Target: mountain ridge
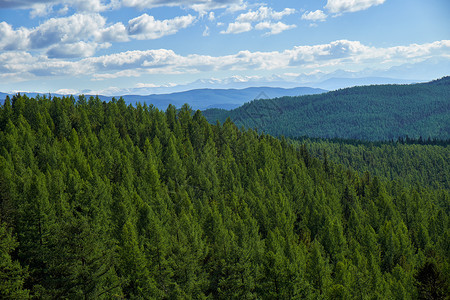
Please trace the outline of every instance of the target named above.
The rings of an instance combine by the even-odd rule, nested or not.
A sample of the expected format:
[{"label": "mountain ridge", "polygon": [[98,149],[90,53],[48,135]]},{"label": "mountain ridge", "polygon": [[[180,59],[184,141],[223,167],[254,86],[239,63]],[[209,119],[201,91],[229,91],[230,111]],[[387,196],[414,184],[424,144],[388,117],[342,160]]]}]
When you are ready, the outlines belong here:
[{"label": "mountain ridge", "polygon": [[347,88],[316,95],[277,98],[268,100],[255,100],[228,112],[221,110],[207,110],[203,113],[212,124],[218,120],[223,123],[228,116],[239,126],[250,128],[256,128],[268,134],[278,136],[282,135],[292,137],[305,136],[327,138],[340,138],[370,140],[386,140],[395,139],[403,136],[446,139],[450,138],[450,77],[444,77],[440,79],[425,83],[402,85],[372,85]]}]

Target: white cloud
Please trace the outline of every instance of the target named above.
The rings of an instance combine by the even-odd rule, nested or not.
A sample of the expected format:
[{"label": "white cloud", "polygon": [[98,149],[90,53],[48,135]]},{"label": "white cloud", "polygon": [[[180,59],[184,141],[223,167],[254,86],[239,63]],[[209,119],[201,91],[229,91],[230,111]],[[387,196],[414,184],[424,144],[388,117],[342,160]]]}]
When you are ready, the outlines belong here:
[{"label": "white cloud", "polygon": [[123,42],[128,41],[132,38],[141,40],[150,39],[156,39],[167,35],[174,34],[179,30],[187,27],[195,22],[196,18],[190,15],[177,17],[165,20],[157,20],[152,16],[145,14],[130,20],[127,27],[120,22],[107,26],[105,18],[96,12],[91,14],[75,14],[69,17],[53,18],[47,20],[38,26],[30,29],[21,27],[22,28],[15,29],[9,24],[5,22],[0,22],[0,50],[10,51],[19,50],[40,50],[47,53],[51,58],[60,57],[84,57],[94,55],[96,50],[110,46],[109,42]]},{"label": "white cloud", "polygon": [[[0,53],[0,72],[3,82],[10,82],[19,76],[22,80],[31,77],[78,76],[89,76],[97,80],[102,80],[125,77],[137,77],[150,74],[188,74],[208,72],[239,72],[244,71],[253,72],[257,70],[280,70],[284,73],[297,72],[301,69],[303,73],[336,69],[359,70],[366,68],[388,69],[393,66],[409,63],[417,63],[433,57],[447,57],[450,50],[450,40],[437,41],[432,43],[410,45],[382,48],[367,46],[357,41],[339,40],[324,44],[298,46],[283,51],[261,52],[241,51],[237,53],[221,56],[195,55],[180,55],[171,50],[164,49],[141,51],[130,51],[96,57],[89,57],[76,61],[72,60],[54,59],[39,55],[34,56],[26,52],[8,52]],[[80,52],[84,45],[79,44]]]},{"label": "white cloud", "polygon": [[172,19],[164,20],[155,20],[153,16],[151,16],[144,14],[140,16],[129,21],[127,30],[129,35],[135,38],[140,40],[149,39],[155,39],[160,38],[167,35],[175,34],[179,30],[187,27],[193,23],[197,19],[191,15],[176,17]]},{"label": "white cloud", "polygon": [[81,41],[92,41],[96,39],[96,34],[105,27],[106,19],[98,14],[76,14],[69,17],[59,18],[53,18],[49,19],[34,29],[30,30],[29,36],[28,36],[30,48],[33,49],[45,48],[55,44],[64,43],[73,43]]},{"label": "white cloud", "polygon": [[317,45],[311,46],[298,46],[289,51],[290,59],[289,64],[293,66],[298,65],[304,65],[310,63],[319,63],[322,61],[327,61],[345,58],[348,57],[357,58],[360,54],[369,52],[370,48],[361,44],[361,43],[357,41],[339,40],[338,41],[334,41],[328,44]]},{"label": "white cloud", "polygon": [[260,22],[262,23],[258,23],[255,27],[255,29],[260,30],[270,29],[270,32],[266,34],[270,35],[273,35],[278,34],[286,30],[296,28],[296,25],[288,25],[281,22],[274,23],[270,22]]},{"label": "white cloud", "polygon": [[267,8],[269,7],[262,6],[256,11],[250,11],[246,13],[240,14],[236,19],[236,21],[241,23],[250,22],[257,22],[265,20],[279,20],[283,18],[285,16],[295,13],[295,9],[289,8],[285,8],[283,11],[279,12],[274,11],[272,8]]},{"label": "white cloud", "polygon": [[109,27],[103,29],[98,31],[99,40],[105,42],[114,42],[112,41],[121,42],[125,42],[129,40],[128,33],[126,28],[123,24],[119,22],[114,24]]},{"label": "white cloud", "polygon": [[[5,22],[0,23],[0,50],[22,50],[49,49],[50,54],[62,53],[64,52],[68,54],[72,50],[72,54],[78,53],[84,53],[83,56],[88,53],[95,54],[87,49],[94,50],[102,46],[100,44],[113,41],[124,41],[128,40],[127,33],[123,24],[117,23],[107,27],[105,18],[96,13],[94,14],[75,14],[69,17],[57,18],[52,18],[47,20],[39,26],[30,29],[22,27],[14,30],[13,27]],[[70,50],[66,48],[74,46],[76,49]],[[82,47],[85,50],[81,51]]]},{"label": "white cloud", "polygon": [[65,44],[62,46],[58,45],[49,49],[46,53],[49,58],[69,58],[88,57],[93,56],[98,48],[106,48],[111,47],[109,43],[100,44],[94,43],[88,43],[80,41],[75,43]]},{"label": "white cloud", "polygon": [[314,11],[306,12],[302,15],[301,19],[305,20],[314,21],[314,22],[319,21],[321,22],[326,20],[327,16],[322,10],[318,10]]},{"label": "white cloud", "polygon": [[251,24],[247,22],[243,23],[239,22],[234,22],[236,23],[230,23],[228,26],[227,30],[221,31],[222,34],[236,34],[250,31],[253,28]]},{"label": "white cloud", "polygon": [[328,0],[326,5],[325,8],[332,13],[339,14],[339,13],[350,12],[354,12],[358,11],[365,10],[373,6],[376,6],[384,3],[387,0]]},{"label": "white cloud", "polygon": [[[236,22],[229,24],[227,30],[220,31],[223,34],[236,34],[240,33],[247,32],[253,29],[260,30],[271,30],[266,35],[278,34],[286,30],[291,29],[296,27],[296,25],[288,25],[284,23],[280,22],[271,22],[274,20],[279,20],[288,15],[295,13],[295,9],[290,8],[286,8],[282,11],[278,12],[272,9],[265,6],[261,6],[258,10],[254,11],[251,10],[246,13],[242,13],[236,18]],[[253,28],[252,24],[257,22],[259,22]]]},{"label": "white cloud", "polygon": [[93,76],[94,80],[102,80],[119,78],[132,77],[140,77],[141,73],[141,70],[137,69],[135,70],[124,70],[113,73],[94,74]]},{"label": "white cloud", "polygon": [[214,21],[215,20],[215,16],[214,12],[210,12],[208,16],[208,20],[210,21]]},{"label": "white cloud", "polygon": [[0,53],[0,74],[5,76],[9,76],[11,74],[20,74],[27,71],[27,66],[30,66],[36,64],[37,58],[32,56],[29,52],[19,51],[17,52],[8,52]]},{"label": "white cloud", "polygon": [[142,68],[151,69],[158,69],[170,71],[170,69],[176,66],[182,66],[185,59],[181,56],[177,55],[174,51],[165,49],[160,49],[158,50],[136,51],[129,51],[102,56],[86,58],[80,61],[81,64],[91,66],[97,71],[122,70],[130,70]]},{"label": "white cloud", "polygon": [[0,50],[21,50],[26,48],[28,43],[28,38],[29,30],[23,27],[16,30],[13,29],[11,25],[5,22],[0,22]]}]

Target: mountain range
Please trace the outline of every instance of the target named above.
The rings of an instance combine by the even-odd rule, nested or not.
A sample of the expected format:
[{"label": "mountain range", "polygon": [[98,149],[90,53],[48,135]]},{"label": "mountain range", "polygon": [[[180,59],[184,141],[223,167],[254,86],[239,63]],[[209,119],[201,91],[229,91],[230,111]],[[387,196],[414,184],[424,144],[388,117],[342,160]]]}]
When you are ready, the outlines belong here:
[{"label": "mountain range", "polygon": [[[242,89],[197,89],[186,91],[167,94],[137,95],[132,95],[114,96],[117,98],[122,97],[129,104],[135,104],[139,102],[142,104],[153,105],[159,109],[165,110],[170,103],[178,108],[187,103],[194,109],[198,109],[203,110],[211,108],[232,109],[257,98],[273,98],[285,96],[295,96],[311,94],[319,94],[327,91],[318,88],[300,87],[285,89],[287,88],[261,87],[253,87]],[[112,96],[97,95],[103,101],[110,101]],[[29,97],[34,97],[39,93],[25,93]],[[0,93],[1,100],[5,99],[7,93]],[[61,94],[53,94],[51,95],[61,97]],[[84,95],[87,97],[93,96],[91,95]]]}]

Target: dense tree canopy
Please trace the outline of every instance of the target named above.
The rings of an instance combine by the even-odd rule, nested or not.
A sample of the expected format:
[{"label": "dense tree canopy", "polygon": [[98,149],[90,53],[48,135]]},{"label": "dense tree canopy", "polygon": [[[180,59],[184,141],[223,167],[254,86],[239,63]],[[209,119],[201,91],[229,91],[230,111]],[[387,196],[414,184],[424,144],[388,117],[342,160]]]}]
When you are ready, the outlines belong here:
[{"label": "dense tree canopy", "polygon": [[367,171],[372,174],[380,178],[399,181],[403,184],[412,185],[419,184],[422,186],[430,186],[437,189],[441,188],[450,189],[450,141],[441,141],[401,140],[394,142],[367,142],[351,140],[334,139],[332,140],[304,138],[298,138],[291,141],[295,146],[300,147],[305,146],[311,155],[323,159],[328,159],[347,168],[357,171],[362,174]]},{"label": "dense tree canopy", "polygon": [[298,147],[283,139],[278,139],[250,130],[239,130],[230,120],[211,126],[199,111],[193,113],[187,104],[179,110],[170,105],[164,113],[151,106],[127,106],[122,99],[103,102],[94,97],[34,98],[18,95],[5,101],[0,110],[0,292],[1,298],[76,299],[152,298],[161,299],[290,299],[349,299],[408,299],[412,298],[437,299],[447,297],[449,286],[449,218],[450,196],[446,186],[422,185],[407,185],[374,176],[368,172],[360,175],[325,158],[315,158],[305,146]]}]

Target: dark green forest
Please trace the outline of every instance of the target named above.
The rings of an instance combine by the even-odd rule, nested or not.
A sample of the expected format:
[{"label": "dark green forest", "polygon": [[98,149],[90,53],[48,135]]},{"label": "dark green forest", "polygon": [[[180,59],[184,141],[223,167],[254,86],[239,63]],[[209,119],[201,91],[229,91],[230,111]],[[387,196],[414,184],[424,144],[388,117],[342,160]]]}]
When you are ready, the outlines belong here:
[{"label": "dark green forest", "polygon": [[403,140],[392,142],[364,142],[351,140],[298,138],[291,141],[297,147],[305,147],[311,155],[319,158],[323,160],[327,159],[335,163],[342,165],[346,168],[357,171],[360,173],[368,172],[373,175],[386,180],[395,180],[407,185],[412,185],[417,184],[438,189],[442,188],[446,189],[450,189],[450,177],[448,173],[450,169],[450,141],[431,141],[411,140],[407,143]]},{"label": "dark green forest", "polygon": [[[325,155],[310,144],[279,139],[248,129],[240,129],[230,120],[211,125],[200,111],[193,112],[187,104],[178,110],[171,104],[165,112],[146,105],[127,106],[123,99],[104,102],[95,97],[31,98],[17,94],[0,107],[0,299],[357,299],[449,299],[450,248],[448,167],[435,168],[441,158],[448,164],[447,148],[413,148],[419,158],[432,156],[424,160],[429,177],[420,169],[404,181],[386,175],[390,165],[402,166],[394,158],[405,159],[404,149],[395,145],[389,157],[381,156],[375,148],[365,151],[374,161],[366,173],[357,168],[363,162],[338,164],[333,144],[325,144]],[[402,167],[395,171],[402,178]]]},{"label": "dark green forest", "polygon": [[204,111],[205,116],[213,125],[218,119],[222,124],[229,116],[238,127],[257,129],[265,133],[277,136],[294,137],[307,136],[311,137],[355,139],[370,141],[384,141],[408,136],[415,139],[424,138],[450,139],[450,77],[445,77],[441,79],[426,83],[406,85],[383,85],[361,86],[343,89],[317,95],[312,95],[293,97],[284,97],[266,100],[255,100],[233,110],[212,109]]}]

